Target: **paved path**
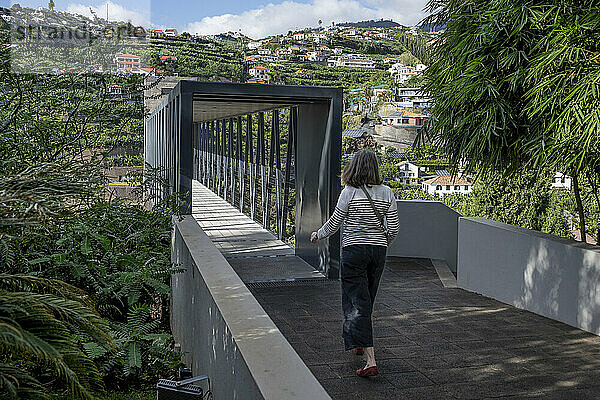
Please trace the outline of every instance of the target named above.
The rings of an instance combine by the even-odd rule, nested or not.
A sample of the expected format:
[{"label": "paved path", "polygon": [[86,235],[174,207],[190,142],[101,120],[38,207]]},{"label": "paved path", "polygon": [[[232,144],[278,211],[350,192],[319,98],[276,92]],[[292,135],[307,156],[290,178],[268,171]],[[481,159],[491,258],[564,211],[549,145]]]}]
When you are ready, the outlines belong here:
[{"label": "paved path", "polygon": [[387,263],[375,307],[374,322],[376,354],[381,374],[369,379],[356,377],[353,372],[363,365],[362,357],[343,351],[339,284],[326,283],[307,285],[250,285],[251,290],[285,336],[334,399],[488,399],[600,399],[600,338],[563,324],[460,289],[449,289],[442,286],[432,265],[422,260],[395,260]]},{"label": "paved path", "polygon": [[341,299],[338,281],[323,281],[323,276],[294,254],[293,249],[194,180],[193,216],[255,295],[265,310],[332,397],[339,400],[416,399],[515,399],[573,400],[600,399],[600,338],[563,324],[460,289],[443,287],[434,268],[427,260],[388,260],[375,306],[374,321],[376,355],[381,372],[379,376],[367,379],[357,377],[354,371],[365,364],[362,358],[344,351],[341,336]]}]

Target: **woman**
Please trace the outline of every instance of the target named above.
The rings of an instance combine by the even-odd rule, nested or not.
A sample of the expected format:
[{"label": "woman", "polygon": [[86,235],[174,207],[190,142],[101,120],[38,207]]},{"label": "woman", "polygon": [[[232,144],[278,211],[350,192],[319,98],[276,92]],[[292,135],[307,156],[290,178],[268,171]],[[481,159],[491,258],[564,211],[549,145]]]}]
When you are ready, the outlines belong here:
[{"label": "woman", "polygon": [[[342,236],[341,269],[340,273],[342,290],[343,335],[345,350],[354,349],[355,354],[366,354],[366,366],[356,371],[359,376],[371,376],[379,374],[374,354],[371,315],[376,294],[384,266],[388,242],[394,239],[398,232],[399,225],[395,198],[391,189],[387,186],[381,184],[377,159],[373,152],[364,150],[356,153],[353,159],[346,166],[342,174],[342,180],[345,185],[332,216],[318,231],[312,233],[310,240],[314,243],[335,233],[343,222]],[[387,224],[380,219],[385,217]]]}]

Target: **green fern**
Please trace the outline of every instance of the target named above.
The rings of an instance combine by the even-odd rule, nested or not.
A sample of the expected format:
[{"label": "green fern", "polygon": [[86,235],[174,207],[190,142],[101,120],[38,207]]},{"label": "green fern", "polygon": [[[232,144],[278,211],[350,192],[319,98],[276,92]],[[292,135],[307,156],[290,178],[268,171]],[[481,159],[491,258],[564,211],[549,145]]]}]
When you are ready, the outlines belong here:
[{"label": "green fern", "polygon": [[0,355],[3,362],[0,366],[0,394],[13,398],[44,396],[44,385],[19,363],[20,359],[27,359],[47,371],[75,396],[84,399],[91,399],[94,391],[102,390],[103,386],[100,374],[95,364],[85,353],[75,338],[75,334],[84,335],[107,347],[111,347],[111,340],[106,332],[107,325],[87,302],[87,297],[79,290],[56,280],[49,280],[35,277],[0,274]]}]

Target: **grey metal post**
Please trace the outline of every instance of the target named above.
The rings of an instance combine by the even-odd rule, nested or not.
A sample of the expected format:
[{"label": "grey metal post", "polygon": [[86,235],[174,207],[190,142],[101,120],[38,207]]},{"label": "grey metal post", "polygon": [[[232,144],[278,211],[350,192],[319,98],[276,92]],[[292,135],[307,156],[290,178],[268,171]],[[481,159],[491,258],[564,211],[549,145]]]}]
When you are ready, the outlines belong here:
[{"label": "grey metal post", "polygon": [[177,99],[178,111],[178,152],[179,156],[178,160],[179,166],[178,177],[179,185],[178,192],[184,196],[184,201],[180,207],[181,214],[191,214],[192,210],[192,187],[193,165],[193,93],[181,93]]}]

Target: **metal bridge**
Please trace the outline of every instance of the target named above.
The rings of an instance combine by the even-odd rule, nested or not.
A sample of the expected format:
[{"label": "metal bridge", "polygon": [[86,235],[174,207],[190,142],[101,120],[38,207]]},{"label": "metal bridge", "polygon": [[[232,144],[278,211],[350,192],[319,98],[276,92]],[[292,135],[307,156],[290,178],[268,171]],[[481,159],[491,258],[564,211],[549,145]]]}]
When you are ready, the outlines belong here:
[{"label": "metal bridge", "polygon": [[[185,194],[185,200],[181,208],[182,214],[190,214],[192,209],[192,178],[197,180],[269,230],[273,231],[279,239],[293,244],[295,254],[331,278],[337,278],[339,269],[339,234],[317,247],[310,243],[310,233],[327,220],[333,211],[340,191],[339,177],[341,144],[342,88],[231,84],[190,81],[180,81],[145,121],[145,160],[148,167],[159,168],[170,193],[176,192]],[[159,196],[162,189],[157,185],[154,190]]]}]

